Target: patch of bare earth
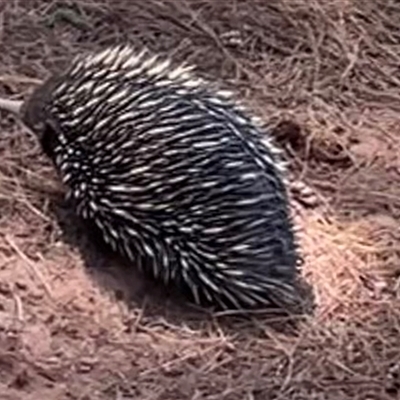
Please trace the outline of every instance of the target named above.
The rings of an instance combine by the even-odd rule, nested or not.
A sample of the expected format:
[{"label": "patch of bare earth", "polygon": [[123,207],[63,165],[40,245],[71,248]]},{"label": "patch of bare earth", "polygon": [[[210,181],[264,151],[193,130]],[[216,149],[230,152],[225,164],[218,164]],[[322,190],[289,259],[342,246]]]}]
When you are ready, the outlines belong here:
[{"label": "patch of bare earth", "polygon": [[166,1],[90,0],[73,2],[12,0],[0,3],[0,94],[21,99],[37,84],[78,52],[125,40],[197,65],[199,72],[231,89],[273,127],[272,133],[287,152],[292,176],[314,188],[313,200],[295,210],[305,259],[304,276],[313,285],[318,305],[314,316],[301,323],[299,330],[290,334],[274,329],[274,320],[256,316],[250,319],[212,316],[190,309],[178,296],[148,282],[96,244],[67,208],[52,165],[42,154],[35,139],[15,120],[1,113],[0,132],[0,399],[163,400],[367,399],[382,400],[400,397],[400,291],[399,286],[400,146],[400,35],[398,29],[399,6],[395,1],[327,0]]}]

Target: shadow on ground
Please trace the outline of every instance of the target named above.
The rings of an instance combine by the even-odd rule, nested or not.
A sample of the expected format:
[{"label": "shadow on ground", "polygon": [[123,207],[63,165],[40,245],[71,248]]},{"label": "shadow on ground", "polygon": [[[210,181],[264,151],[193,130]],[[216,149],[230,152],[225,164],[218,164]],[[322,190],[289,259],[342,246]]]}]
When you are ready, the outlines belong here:
[{"label": "shadow on ground", "polygon": [[[176,288],[168,287],[142,274],[128,261],[111,250],[107,244],[102,240],[100,232],[96,228],[83,223],[75,214],[63,198],[54,198],[51,202],[51,210],[55,217],[64,243],[78,250],[83,260],[87,273],[91,279],[102,288],[113,294],[116,299],[124,301],[130,309],[141,309],[143,313],[142,320],[160,318],[173,325],[180,325],[184,324],[194,329],[200,329],[212,321],[219,325],[223,325],[228,331],[232,330],[236,334],[240,333],[259,336],[265,334],[265,326],[259,328],[266,323],[271,329],[289,334],[297,331],[298,322],[303,319],[299,315],[289,316],[272,310],[267,312],[247,314],[223,313],[213,313],[212,310],[200,308],[190,303]],[[304,287],[305,295],[309,295],[310,288]],[[261,317],[263,324],[257,322]]]}]

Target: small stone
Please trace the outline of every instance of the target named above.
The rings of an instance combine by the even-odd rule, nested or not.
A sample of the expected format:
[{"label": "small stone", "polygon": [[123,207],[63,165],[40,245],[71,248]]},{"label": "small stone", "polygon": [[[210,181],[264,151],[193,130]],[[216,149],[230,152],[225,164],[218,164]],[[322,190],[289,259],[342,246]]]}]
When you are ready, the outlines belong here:
[{"label": "small stone", "polygon": [[84,360],[83,358],[77,366],[77,372],[82,373],[88,373],[93,370],[94,366],[95,366],[96,360],[88,358],[85,358]]}]

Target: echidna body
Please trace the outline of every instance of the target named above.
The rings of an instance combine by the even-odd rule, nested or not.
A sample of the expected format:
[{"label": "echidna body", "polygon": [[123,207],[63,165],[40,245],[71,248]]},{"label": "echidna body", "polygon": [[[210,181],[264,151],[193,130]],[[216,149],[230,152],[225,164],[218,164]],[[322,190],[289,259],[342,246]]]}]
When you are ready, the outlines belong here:
[{"label": "echidna body", "polygon": [[299,295],[296,286],[298,256],[289,210],[279,151],[262,137],[260,126],[226,95],[217,91],[208,83],[194,77],[188,67],[172,68],[168,62],[161,62],[144,52],[137,54],[128,46],[107,49],[100,53],[78,57],[65,72],[52,78],[34,92],[22,109],[23,122],[37,134],[45,152],[54,162],[74,204],[78,215],[95,223],[110,246],[128,258],[143,271],[190,294],[193,301],[200,305],[211,305],[219,309],[265,308],[271,306],[285,308],[296,303]]}]

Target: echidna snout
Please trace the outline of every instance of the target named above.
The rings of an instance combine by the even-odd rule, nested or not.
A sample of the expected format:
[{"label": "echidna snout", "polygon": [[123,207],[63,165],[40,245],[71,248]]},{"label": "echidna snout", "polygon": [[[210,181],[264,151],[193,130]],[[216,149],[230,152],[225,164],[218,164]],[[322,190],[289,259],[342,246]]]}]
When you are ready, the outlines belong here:
[{"label": "echidna snout", "polygon": [[262,142],[263,131],[260,125],[229,97],[215,89],[211,84],[195,77],[188,67],[172,68],[169,62],[161,62],[144,52],[137,54],[129,46],[109,48],[99,53],[86,55],[75,59],[65,72],[54,77],[36,91],[23,107],[23,121],[37,134],[45,152],[53,160],[78,215],[96,225],[107,243],[144,272],[168,284],[172,284],[190,294],[191,300],[200,305],[211,305],[219,309],[263,308],[272,306],[286,308],[299,302],[300,296],[296,286],[298,253],[289,212],[280,153],[270,141]]}]

